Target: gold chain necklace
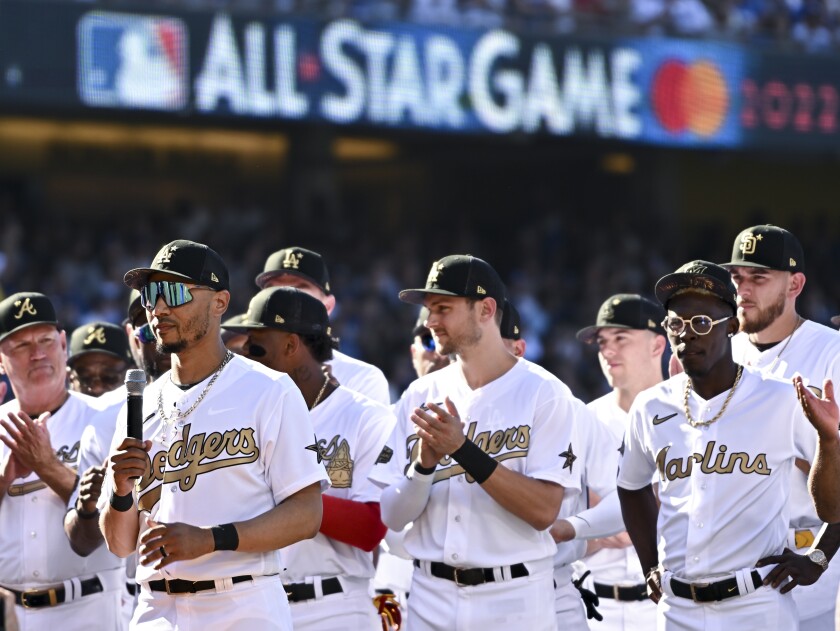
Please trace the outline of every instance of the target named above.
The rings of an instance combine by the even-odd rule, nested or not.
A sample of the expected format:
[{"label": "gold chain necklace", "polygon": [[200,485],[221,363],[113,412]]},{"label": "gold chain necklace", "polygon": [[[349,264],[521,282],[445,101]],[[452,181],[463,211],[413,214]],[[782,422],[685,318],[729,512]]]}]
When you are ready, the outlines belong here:
[{"label": "gold chain necklace", "polygon": [[310,411],[319,404],[329,382],[329,374],[325,375],[325,380],[313,404],[310,408]]},{"label": "gold chain necklace", "polygon": [[[219,376],[226,365],[234,356],[232,352],[228,350],[218,368],[208,383],[195,401],[186,411],[182,412],[176,409],[174,414],[171,417],[166,414],[163,405],[163,387],[160,388],[158,398],[158,414],[166,428],[175,421],[183,420],[192,413],[205,397]],[[170,374],[170,382],[172,382],[171,372]],[[165,428],[164,434],[167,433]]]},{"label": "gold chain necklace", "polygon": [[798,315],[798,320],[794,328],[788,337],[777,356],[773,360],[763,371],[768,373],[772,373],[776,366],[780,361],[782,355],[791,341],[793,337],[805,320],[805,319]]},{"label": "gold chain necklace", "polygon": [[689,398],[691,390],[691,380],[687,378],[686,382],[684,398],[684,412],[687,420],[692,427],[708,426],[714,423],[722,417],[729,403],[732,398],[741,378],[743,370],[743,366],[739,364],[735,380],[719,412],[711,419],[707,421],[695,421],[692,417],[689,408]]}]

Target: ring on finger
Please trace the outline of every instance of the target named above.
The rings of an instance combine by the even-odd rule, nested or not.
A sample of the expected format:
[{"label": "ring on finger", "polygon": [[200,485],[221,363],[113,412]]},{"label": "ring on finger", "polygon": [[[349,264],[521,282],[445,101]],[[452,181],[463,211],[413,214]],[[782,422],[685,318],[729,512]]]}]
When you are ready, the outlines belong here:
[{"label": "ring on finger", "polygon": [[163,558],[166,558],[168,555],[166,551],[164,546],[160,546],[159,550]]}]

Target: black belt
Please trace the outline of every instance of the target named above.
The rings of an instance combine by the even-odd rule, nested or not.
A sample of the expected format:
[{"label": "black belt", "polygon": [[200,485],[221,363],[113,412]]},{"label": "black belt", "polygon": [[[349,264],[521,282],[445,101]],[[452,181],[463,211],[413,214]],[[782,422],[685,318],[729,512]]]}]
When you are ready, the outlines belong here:
[{"label": "black belt", "polygon": [[[286,593],[289,602],[300,602],[310,600],[316,598],[316,592],[314,584],[310,583],[295,583],[293,584],[284,584],[283,587]],[[333,577],[321,580],[322,594],[325,596],[342,592],[343,588],[338,578]]]},{"label": "black belt", "polygon": [[[164,591],[169,594],[176,594],[195,593],[216,588],[216,582],[213,580],[191,581],[178,579],[167,580],[163,579],[148,582],[149,589],[153,591]],[[253,576],[248,575],[236,576],[231,579],[233,584],[253,580]]]},{"label": "black belt", "polygon": [[137,595],[138,591],[138,586],[136,583],[132,582],[126,582],[126,589],[128,593],[132,596],[133,596]]},{"label": "black belt", "polygon": [[629,586],[611,585],[594,582],[594,591],[599,598],[606,598],[624,602],[629,602],[644,601],[648,600],[647,587],[644,583]]},{"label": "black belt", "polygon": [[[687,599],[691,599],[695,602],[710,602],[723,600],[741,595],[736,578],[734,577],[710,583],[688,583],[672,578],[670,584],[674,595]],[[752,570],[751,575],[753,585],[756,589],[762,585],[762,580],[760,575],[756,570]]]},{"label": "black belt", "polygon": [[[429,571],[432,576],[443,579],[452,581],[461,586],[473,586],[496,581],[493,568],[459,568],[438,562],[431,562],[429,565]],[[518,563],[510,566],[508,572],[511,579],[519,578],[529,576],[528,568],[522,563]],[[421,563],[416,559],[413,564],[417,567],[421,567]]]},{"label": "black belt", "polygon": [[[14,595],[16,604],[28,609],[54,606],[64,603],[67,598],[64,585],[46,589],[35,589],[20,591],[9,589]],[[81,589],[81,596],[86,596],[104,591],[102,584],[98,577],[92,578],[80,581]]]}]

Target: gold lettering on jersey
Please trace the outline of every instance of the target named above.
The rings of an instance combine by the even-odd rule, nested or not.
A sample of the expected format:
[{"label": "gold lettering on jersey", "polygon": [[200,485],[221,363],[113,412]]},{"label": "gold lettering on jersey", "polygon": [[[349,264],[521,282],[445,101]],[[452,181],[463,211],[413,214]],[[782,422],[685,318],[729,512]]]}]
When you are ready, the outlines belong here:
[{"label": "gold lettering on jersey", "polygon": [[[492,431],[485,431],[477,433],[477,421],[472,421],[469,426],[466,435],[467,439],[471,440],[483,451],[499,462],[510,459],[526,457],[530,446],[530,425],[524,425]],[[435,474],[434,483],[460,475],[465,474],[464,469],[449,456],[445,456],[440,462]],[[419,438],[415,433],[407,437],[406,446],[409,464],[419,459]],[[473,483],[473,477],[466,475],[467,480]]]},{"label": "gold lettering on jersey", "polygon": [[99,326],[95,327],[92,326],[87,329],[88,333],[87,337],[83,340],[83,346],[87,346],[93,343],[94,341],[102,345],[106,344],[106,339],[104,327]]},{"label": "gold lettering on jersey", "polygon": [[291,251],[286,253],[285,257],[282,263],[283,268],[288,269],[298,269],[303,254]]},{"label": "gold lettering on jersey", "polygon": [[325,439],[318,439],[317,445],[331,482],[333,488],[350,488],[352,484],[354,463],[351,457],[349,442],[337,434],[328,443]]},{"label": "gold lettering on jersey", "polygon": [[707,444],[703,454],[697,453],[691,454],[686,459],[678,458],[667,460],[667,454],[671,446],[667,446],[660,450],[656,457],[656,465],[662,479],[671,481],[689,477],[692,473],[695,464],[700,465],[700,471],[705,474],[730,474],[737,469],[742,473],[747,474],[770,475],[771,471],[767,463],[766,454],[760,452],[750,463],[750,454],[743,452],[736,452],[728,453],[728,447],[724,445],[717,446],[715,440]]},{"label": "gold lettering on jersey", "polygon": [[[14,497],[25,495],[42,489],[47,488],[47,484],[41,480],[37,479],[29,482],[11,485],[8,490],[8,495]],[[79,454],[80,444],[78,440],[74,445],[70,446],[66,445],[61,446],[56,452],[57,460],[70,465],[75,471]]]},{"label": "gold lettering on jersey", "polygon": [[749,255],[755,253],[756,249],[757,241],[755,236],[751,233],[745,233],[741,238],[741,242],[739,246],[740,251],[745,255]]},{"label": "gold lettering on jersey", "polygon": [[14,306],[20,308],[18,312],[14,317],[14,319],[19,320],[22,318],[25,313],[33,316],[37,315],[37,311],[31,303],[30,298],[26,298],[25,300],[21,301],[15,301]]},{"label": "gold lettering on jersey", "polygon": [[72,446],[65,445],[59,448],[56,452],[56,456],[61,462],[69,464],[77,464],[80,447],[80,441],[78,441]]},{"label": "gold lettering on jersey", "polygon": [[[190,437],[191,424],[185,424],[183,430],[183,438],[176,441],[166,450],[159,451],[149,458],[149,469],[138,484],[138,490],[141,494],[140,508],[149,510],[157,501],[160,495],[159,487],[142,496],[142,492],[156,482],[170,483],[178,482],[181,491],[189,491],[195,484],[198,476],[219,469],[252,463],[258,459],[260,452],[254,438],[254,430],[250,428],[232,429],[224,432],[198,433]],[[225,453],[227,458],[215,459]]]}]

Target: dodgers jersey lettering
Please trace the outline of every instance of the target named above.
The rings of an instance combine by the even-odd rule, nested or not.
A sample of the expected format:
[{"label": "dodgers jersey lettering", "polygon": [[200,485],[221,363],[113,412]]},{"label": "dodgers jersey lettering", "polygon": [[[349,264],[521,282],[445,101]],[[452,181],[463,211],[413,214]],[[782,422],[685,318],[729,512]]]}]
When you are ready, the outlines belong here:
[{"label": "dodgers jersey lettering", "polygon": [[[388,408],[362,395],[341,386],[310,412],[318,450],[332,485],[325,493],[338,498],[360,502],[378,502],[382,491],[366,478],[395,424],[393,415]],[[319,532],[314,538],[298,542],[281,550],[282,576],[284,583],[300,582],[309,577],[348,576],[370,578],[374,575],[372,555],[359,548],[330,538]]]},{"label": "dodgers jersey lettering", "polygon": [[[682,410],[686,377],[683,373],[639,394],[633,405],[618,477],[618,486],[634,491],[648,485],[658,471],[660,507],[657,527],[659,534],[659,558],[664,567],[681,578],[696,579],[752,567],[759,558],[780,553],[786,543],[789,518],[790,477],[796,457],[811,461],[815,453],[816,434],[802,414],[790,383],[766,378],[747,368],[723,416],[710,426],[690,427]],[[705,402],[693,389],[688,401],[694,419],[712,418],[728,395],[728,390]],[[677,418],[655,426],[651,419],[678,412]]]},{"label": "dodgers jersey lettering", "polygon": [[[469,387],[457,362],[414,381],[395,407],[396,426],[371,473],[371,480],[383,488],[396,483],[403,478],[417,447],[416,429],[410,418],[413,410],[427,402],[443,401],[447,396],[454,402],[468,435],[501,465],[527,476],[560,484],[568,489],[580,489],[580,481],[573,459],[559,456],[562,451],[574,451],[577,440],[575,415],[580,404],[562,382],[540,367],[521,358],[509,371],[491,383],[474,390]],[[428,503],[405,537],[405,549],[418,560],[443,562],[463,567],[481,567],[500,566],[552,557],[557,548],[548,531],[538,531],[500,506],[448,456],[437,467]]]},{"label": "dodgers jersey lettering", "polygon": [[[328,483],[326,472],[315,451],[305,449],[313,443],[313,431],[306,405],[298,389],[288,375],[271,370],[240,356],[233,356],[201,403],[186,419],[169,423],[163,422],[156,409],[161,389],[164,408],[169,416],[176,409],[187,410],[203,391],[209,378],[185,392],[172,383],[168,372],[146,388],[143,402],[144,438],[152,441],[149,472],[136,483],[135,493],[141,509],[149,512],[153,520],[165,522],[182,522],[201,527],[246,520],[266,512],[299,490],[319,481],[324,489]],[[197,581],[241,575],[266,575],[279,573],[279,552],[251,553],[232,551],[218,551],[195,559],[177,562],[160,571],[144,566],[137,566],[136,576],[138,583],[168,577]],[[125,436],[125,407],[120,413],[113,444],[118,445]]]}]

